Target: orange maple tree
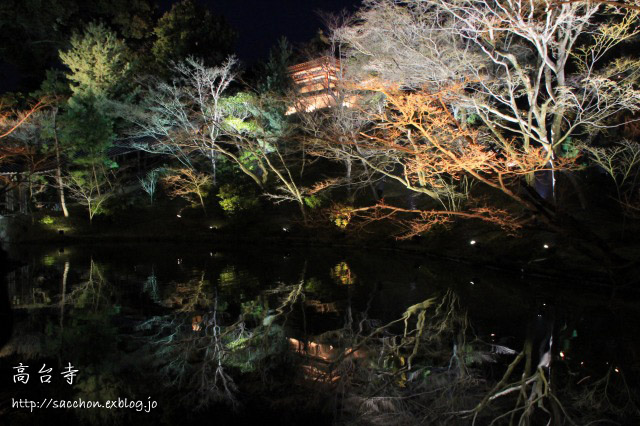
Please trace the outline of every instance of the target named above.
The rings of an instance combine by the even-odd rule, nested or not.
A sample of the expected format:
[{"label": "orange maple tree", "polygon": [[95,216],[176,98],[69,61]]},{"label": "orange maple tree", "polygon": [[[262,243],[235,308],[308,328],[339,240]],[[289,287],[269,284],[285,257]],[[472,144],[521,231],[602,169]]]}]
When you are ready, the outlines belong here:
[{"label": "orange maple tree", "polygon": [[[439,201],[445,209],[424,209],[395,206],[382,200],[375,205],[356,208],[335,206],[333,216],[343,225],[358,217],[366,223],[382,219],[393,220],[406,231],[399,238],[406,238],[425,232],[435,225],[447,223],[455,217],[480,220],[496,224],[511,233],[521,227],[522,221],[515,212],[482,203],[470,195],[456,192],[455,186],[467,178],[503,193],[528,213],[538,213],[541,207],[522,195],[518,189],[523,178],[538,172],[549,170],[548,153],[541,147],[524,146],[515,139],[495,138],[487,131],[456,119],[450,105],[461,88],[456,86],[435,92],[425,90],[407,91],[379,84],[370,85],[365,89],[384,95],[386,106],[382,111],[371,114],[371,122],[375,123],[356,140],[341,140],[325,141],[335,146],[359,146],[357,151],[349,149],[350,156],[355,152],[378,153],[378,164],[373,159],[377,156],[370,155],[359,158],[372,169],[401,184],[408,190],[425,195]],[[571,168],[576,160],[561,158],[554,165],[555,170]],[[464,198],[465,202],[453,208],[442,200],[447,197]]]}]

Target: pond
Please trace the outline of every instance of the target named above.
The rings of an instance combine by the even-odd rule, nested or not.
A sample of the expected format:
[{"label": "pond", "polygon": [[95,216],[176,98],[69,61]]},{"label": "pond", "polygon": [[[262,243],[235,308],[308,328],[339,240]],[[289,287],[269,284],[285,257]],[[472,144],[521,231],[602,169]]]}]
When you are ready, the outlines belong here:
[{"label": "pond", "polygon": [[66,424],[163,424],[276,422],[280,424],[503,424],[580,424],[609,420],[628,425],[639,418],[638,399],[640,311],[635,294],[598,283],[575,282],[567,278],[543,278],[395,251],[370,251],[342,248],[138,244],[64,247],[7,246],[11,258],[20,260],[6,277],[1,300],[8,299],[11,314],[2,316],[2,340],[0,347],[0,417],[10,424],[49,424],[64,420]]}]

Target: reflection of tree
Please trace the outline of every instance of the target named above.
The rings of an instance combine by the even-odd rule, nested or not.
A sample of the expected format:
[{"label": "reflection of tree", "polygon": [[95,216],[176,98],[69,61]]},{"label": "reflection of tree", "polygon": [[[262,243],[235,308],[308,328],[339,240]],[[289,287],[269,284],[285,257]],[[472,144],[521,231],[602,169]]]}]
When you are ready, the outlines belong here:
[{"label": "reflection of tree", "polygon": [[[588,385],[583,384],[590,376],[578,380],[570,370],[563,378],[557,372],[563,364],[554,365],[554,382],[552,386],[553,340],[550,334],[543,339],[544,353],[535,354],[532,335],[528,336],[520,353],[504,346],[485,342],[470,333],[471,329],[466,313],[460,308],[458,297],[449,290],[445,294],[410,306],[401,317],[384,325],[368,317],[368,309],[359,316],[348,309],[343,329],[327,331],[307,342],[291,339],[292,349],[304,357],[302,370],[305,381],[314,389],[325,390],[338,396],[335,408],[345,424],[510,424],[514,425],[547,424],[550,419],[558,424],[584,424],[608,418],[633,419],[640,412],[636,397],[619,369],[612,367],[605,377]],[[487,376],[486,364],[498,362],[498,377]],[[317,397],[329,394],[318,391]]]},{"label": "reflection of tree", "polygon": [[335,382],[336,389],[344,398],[342,416],[355,417],[368,424],[383,424],[391,422],[403,424],[415,423],[419,417],[426,425],[446,418],[445,414],[464,408],[467,397],[465,387],[476,383],[472,377],[469,369],[478,359],[461,355],[472,351],[472,342],[467,341],[466,332],[468,326],[466,314],[460,312],[456,295],[449,291],[442,297],[429,299],[408,308],[400,318],[380,326],[364,314],[356,321],[351,317],[343,330],[333,334],[341,337],[341,345],[346,349],[331,365],[331,376],[340,378]]},{"label": "reflection of tree", "polygon": [[[269,311],[263,306],[264,300],[260,297],[242,305],[245,312],[234,322],[230,322],[225,311],[228,305],[216,288],[211,288],[202,273],[200,277],[176,286],[176,292],[167,300],[177,309],[170,315],[153,317],[140,325],[138,329],[152,331],[148,338],[167,386],[180,388],[183,392],[183,401],[199,408],[205,407],[216,401],[225,401],[233,405],[238,405],[237,394],[238,388],[234,378],[236,372],[245,373],[260,371],[264,378],[273,365],[273,358],[286,353],[287,345],[282,325],[291,313],[293,305],[303,298],[303,281],[293,286],[281,285],[270,293],[284,294],[282,302],[275,310]],[[254,324],[253,328],[248,328],[247,323]]]},{"label": "reflection of tree", "polygon": [[[116,400],[124,397],[125,384],[110,370],[105,371],[101,365],[100,369],[85,370],[82,379],[79,380],[75,387],[78,391],[77,397],[81,397],[83,400],[92,401],[109,401]],[[83,424],[99,425],[101,424],[108,425],[120,423],[126,415],[126,410],[85,409],[87,410],[76,410],[76,414]]]},{"label": "reflection of tree", "polygon": [[[60,373],[68,361],[80,371],[71,387],[54,375],[51,385],[46,385],[37,392],[49,392],[46,397],[53,396],[62,399],[78,399],[104,401],[130,396],[129,390],[119,376],[121,366],[126,364],[118,347],[121,337],[112,319],[115,312],[112,302],[115,289],[107,279],[104,267],[92,260],[86,273],[79,283],[69,283],[71,266],[70,261],[65,261],[60,278],[61,293],[58,300],[50,300],[48,305],[29,310],[28,317],[18,323],[15,342],[7,346],[0,357],[18,356],[22,361],[30,360],[32,381],[38,382],[37,371],[43,363]],[[82,424],[114,424],[119,422],[127,412],[120,410],[77,410],[74,414]]]},{"label": "reflection of tree", "polygon": [[346,262],[342,261],[336,265],[331,269],[331,275],[334,280],[340,284],[346,285],[350,285],[356,283],[356,277],[351,270],[349,266]]},{"label": "reflection of tree", "polygon": [[73,306],[79,309],[88,309],[90,311],[96,312],[107,307],[112,288],[107,281],[102,267],[91,259],[90,266],[87,279],[78,285],[74,286],[72,291],[65,295],[65,303]]},{"label": "reflection of tree", "polygon": [[157,303],[161,300],[158,291],[158,284],[154,269],[152,265],[151,273],[143,284],[143,292],[147,293],[152,300]]},{"label": "reflection of tree", "polygon": [[611,366],[604,377],[600,378],[585,386],[580,386],[580,381],[563,389],[563,394],[572,404],[572,408],[579,412],[583,413],[582,418],[586,421],[597,422],[599,416],[594,416],[593,413],[606,413],[611,417],[626,418],[631,419],[640,417],[640,399],[637,390],[631,389],[619,368]]},{"label": "reflection of tree", "polygon": [[[235,403],[236,385],[223,366],[223,361],[227,351],[223,340],[231,336],[242,338],[243,328],[240,322],[227,327],[221,325],[225,305],[212,290],[202,271],[200,277],[183,284],[177,284],[175,292],[165,303],[177,309],[170,315],[153,317],[138,326],[142,330],[153,330],[150,338],[155,356],[161,366],[160,370],[170,386],[175,386],[186,391],[184,399],[200,407],[206,406],[213,401],[226,400]],[[207,313],[195,315],[203,309]]]},{"label": "reflection of tree", "polygon": [[211,287],[209,281],[205,279],[205,272],[203,270],[199,277],[192,279],[185,283],[177,283],[174,292],[163,302],[166,306],[171,307],[182,313],[188,313],[195,312],[200,309],[204,309],[212,304],[213,301],[211,293]]},{"label": "reflection of tree", "polygon": [[235,391],[237,387],[223,364],[227,351],[224,340],[231,338],[243,338],[242,325],[237,323],[226,327],[221,324],[221,313],[218,309],[218,298],[214,296],[211,311],[201,316],[203,325],[199,330],[193,330],[190,312],[181,310],[171,315],[153,318],[142,324],[139,328],[154,330],[151,339],[156,357],[161,365],[161,371],[168,380],[168,386],[174,386],[185,390],[184,399],[202,408],[215,401],[226,400],[234,404],[236,403]]}]

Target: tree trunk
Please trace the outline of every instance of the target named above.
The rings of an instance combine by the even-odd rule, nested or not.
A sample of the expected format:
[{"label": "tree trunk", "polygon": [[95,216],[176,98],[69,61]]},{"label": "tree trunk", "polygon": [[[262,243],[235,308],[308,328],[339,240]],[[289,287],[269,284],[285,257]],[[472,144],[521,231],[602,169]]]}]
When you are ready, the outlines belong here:
[{"label": "tree trunk", "polygon": [[[216,184],[216,177],[217,172],[216,165],[215,156],[215,152],[213,148],[211,148],[210,152],[212,171],[212,183],[215,188]],[[203,208],[204,210],[204,205]]]},{"label": "tree trunk", "polygon": [[95,162],[92,166],[93,176],[98,196],[99,197],[101,196],[100,185],[97,178],[97,174],[95,164]]},{"label": "tree trunk", "polygon": [[58,108],[56,108],[54,112],[54,126],[53,124],[55,146],[56,160],[56,179],[58,187],[58,191],[62,210],[64,217],[70,217],[67,209],[65,200],[64,189],[62,179],[61,164],[59,143],[57,133],[57,116]]},{"label": "tree trunk", "polygon": [[304,201],[302,198],[299,198],[298,201],[300,210],[302,215],[304,225],[305,223],[305,226],[308,222],[308,220],[305,206]]},{"label": "tree trunk", "polygon": [[203,198],[200,192],[199,191],[197,192],[200,202],[200,203],[203,209],[205,216],[207,216],[207,212],[205,206]]}]

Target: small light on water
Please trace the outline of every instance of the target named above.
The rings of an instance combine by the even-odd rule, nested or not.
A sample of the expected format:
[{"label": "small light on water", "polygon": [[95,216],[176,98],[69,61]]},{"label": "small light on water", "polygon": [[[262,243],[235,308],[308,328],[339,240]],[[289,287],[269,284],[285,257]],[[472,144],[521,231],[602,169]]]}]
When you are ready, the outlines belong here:
[{"label": "small light on water", "polygon": [[179,218],[181,218],[181,215],[179,214],[175,215]]},{"label": "small light on water", "polygon": [[495,333],[491,333],[490,335],[491,337],[495,337],[497,335]]},{"label": "small light on water", "polygon": [[559,354],[562,359],[566,358],[565,357],[565,355],[563,351],[559,351],[561,352]]},{"label": "small light on water", "polygon": [[470,281],[470,284],[472,285],[476,284],[472,281]]},{"label": "small light on water", "polygon": [[209,229],[213,229],[213,226],[209,226]]},{"label": "small light on water", "polygon": [[547,248],[548,250],[549,246],[548,244],[544,244],[543,246],[546,250]]},{"label": "small light on water", "polygon": [[470,243],[470,245],[475,245],[476,243],[476,241],[475,240],[471,240]]},{"label": "small light on water", "polygon": [[618,373],[620,372],[618,368],[614,368],[614,370],[617,374]]}]

